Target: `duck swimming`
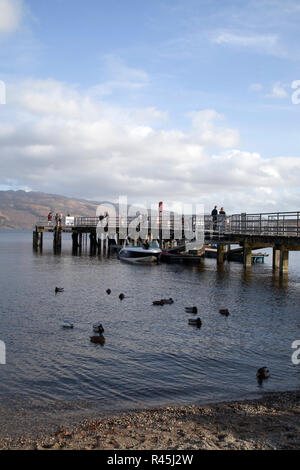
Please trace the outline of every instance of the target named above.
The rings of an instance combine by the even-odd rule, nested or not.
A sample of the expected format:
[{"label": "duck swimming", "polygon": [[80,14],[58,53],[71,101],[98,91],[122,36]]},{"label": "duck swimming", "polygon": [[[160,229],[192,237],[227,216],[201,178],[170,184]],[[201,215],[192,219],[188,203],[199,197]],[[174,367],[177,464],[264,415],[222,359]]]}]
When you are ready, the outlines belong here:
[{"label": "duck swimming", "polygon": [[256,375],[259,380],[261,380],[266,379],[270,377],[270,372],[268,368],[266,367],[261,367],[263,368],[259,368]]},{"label": "duck swimming", "polygon": [[160,300],[158,301],[153,301],[153,305],[158,305],[163,306],[165,304],[164,300]]},{"label": "duck swimming", "polygon": [[200,318],[199,317],[196,319],[189,319],[188,324],[189,322],[189,325],[197,326],[199,329],[202,325],[202,322]]},{"label": "duck swimming", "polygon": [[106,292],[109,296],[111,293],[111,289],[107,289]]},{"label": "duck swimming", "polygon": [[100,335],[101,336],[92,336],[91,335],[90,340],[92,343],[104,345],[105,341],[105,340],[104,336]]},{"label": "duck swimming", "polygon": [[171,298],[167,299],[161,299],[161,303],[162,302],[165,304],[173,304],[174,302],[175,301]]},{"label": "duck swimming", "polygon": [[220,314],[225,316],[229,316],[230,314],[228,309],[223,309],[219,310],[219,312]]},{"label": "duck swimming", "polygon": [[119,299],[122,300],[126,297],[125,296],[122,292],[119,296]]},{"label": "duck swimming", "polygon": [[55,289],[55,293],[64,292],[64,288],[62,288],[56,287]]},{"label": "duck swimming", "polygon": [[74,328],[74,324],[70,322],[64,321],[63,321],[61,325],[63,328],[68,329],[72,329]]},{"label": "duck swimming", "polygon": [[198,311],[197,307],[193,306],[195,307],[185,307],[185,309],[186,313],[190,313],[197,314],[198,312]]}]

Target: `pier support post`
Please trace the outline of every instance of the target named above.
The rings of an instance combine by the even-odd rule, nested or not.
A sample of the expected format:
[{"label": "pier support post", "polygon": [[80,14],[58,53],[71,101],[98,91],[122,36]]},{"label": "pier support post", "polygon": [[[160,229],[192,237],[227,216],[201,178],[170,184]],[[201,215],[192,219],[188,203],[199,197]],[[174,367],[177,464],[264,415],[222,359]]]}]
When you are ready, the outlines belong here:
[{"label": "pier support post", "polygon": [[283,274],[287,273],[288,271],[289,252],[285,247],[282,247],[280,251],[281,251],[280,262],[280,273]]},{"label": "pier support post", "polygon": [[244,246],[243,256],[244,254],[244,267],[246,268],[250,268],[252,265],[252,250],[250,245],[246,244]]},{"label": "pier support post", "polygon": [[108,235],[106,235],[105,242],[105,254],[108,258],[109,254],[109,246],[110,240]]},{"label": "pier support post", "polygon": [[225,245],[221,244],[218,244],[217,249],[217,264],[223,264],[224,262],[225,249]]},{"label": "pier support post", "polygon": [[101,233],[100,246],[100,253],[101,257],[103,255],[104,247],[104,235],[105,234]]},{"label": "pier support post", "polygon": [[82,233],[79,233],[79,242],[78,242],[80,253],[82,249]]},{"label": "pier support post", "polygon": [[79,246],[78,239],[78,233],[74,231],[72,233],[72,249],[73,253],[76,253]]},{"label": "pier support post", "polygon": [[273,250],[273,255],[272,264],[273,270],[276,270],[280,268],[281,252],[279,251],[281,250],[276,247],[274,247]]},{"label": "pier support post", "polygon": [[38,251],[42,251],[43,245],[43,232],[39,232],[36,230],[34,231],[33,232],[33,246],[34,250]]},{"label": "pier support post", "polygon": [[90,254],[92,255],[96,253],[97,246],[96,233],[91,232],[90,235]]},{"label": "pier support post", "polygon": [[54,229],[53,236],[53,244],[54,252],[56,253],[61,251],[62,233],[61,229],[60,228],[56,226]]}]

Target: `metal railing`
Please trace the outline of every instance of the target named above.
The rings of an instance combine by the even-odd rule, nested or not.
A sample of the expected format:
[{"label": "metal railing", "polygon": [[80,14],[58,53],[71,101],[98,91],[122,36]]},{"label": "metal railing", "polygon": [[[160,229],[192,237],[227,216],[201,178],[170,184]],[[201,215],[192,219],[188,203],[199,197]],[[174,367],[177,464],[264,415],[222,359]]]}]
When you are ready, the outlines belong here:
[{"label": "metal railing", "polygon": [[[101,221],[99,217],[74,217],[74,224],[70,226],[65,224],[65,216],[60,223],[63,228],[68,228],[72,227],[80,229],[102,226],[107,228],[111,233],[114,229],[123,230],[128,230],[129,226],[134,226],[138,229],[142,227],[155,231],[161,230],[175,232],[179,234],[185,231],[194,231],[201,228],[205,233],[206,237],[224,237],[230,235],[250,235],[296,237],[300,237],[300,212],[279,212],[275,213],[266,213],[248,214],[244,213],[225,216],[219,216],[214,220],[208,215],[198,217],[194,216],[173,216],[165,218],[163,216],[161,223],[159,217],[142,216],[136,217],[105,217]],[[55,219],[48,221],[47,217],[40,217],[36,225],[45,227],[54,228],[57,223]]]},{"label": "metal railing", "polygon": [[277,213],[245,214],[237,214],[229,216],[226,226],[226,234],[245,234],[267,236],[300,237],[300,212],[279,212]]}]

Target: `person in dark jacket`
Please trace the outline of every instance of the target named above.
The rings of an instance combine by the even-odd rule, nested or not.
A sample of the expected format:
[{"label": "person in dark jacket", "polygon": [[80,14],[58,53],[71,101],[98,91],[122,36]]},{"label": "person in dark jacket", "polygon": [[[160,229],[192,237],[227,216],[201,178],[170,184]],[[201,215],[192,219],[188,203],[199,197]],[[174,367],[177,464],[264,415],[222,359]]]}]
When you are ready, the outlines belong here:
[{"label": "person in dark jacket", "polygon": [[217,206],[215,206],[214,209],[213,209],[211,214],[213,223],[213,231],[216,231],[217,227],[217,223],[218,215]]}]

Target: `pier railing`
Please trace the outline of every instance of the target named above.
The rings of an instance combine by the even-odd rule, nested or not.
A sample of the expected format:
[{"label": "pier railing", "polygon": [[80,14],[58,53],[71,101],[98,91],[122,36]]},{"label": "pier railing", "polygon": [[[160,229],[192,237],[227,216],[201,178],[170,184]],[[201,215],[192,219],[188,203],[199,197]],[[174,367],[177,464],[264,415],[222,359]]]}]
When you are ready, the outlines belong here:
[{"label": "pier railing", "polygon": [[245,234],[256,235],[273,236],[296,237],[300,237],[300,212],[280,212],[276,213],[238,214],[229,216],[226,224],[225,233],[230,234]]},{"label": "pier railing", "polygon": [[[131,225],[142,226],[147,227],[151,230],[168,230],[179,233],[189,230],[195,231],[195,229],[203,228],[206,236],[212,238],[225,237],[231,235],[250,235],[296,237],[300,237],[300,212],[277,212],[272,213],[264,213],[248,214],[244,213],[225,216],[220,216],[214,221],[210,215],[201,216],[197,218],[196,216],[180,216],[162,217],[161,223],[159,217],[154,217],[140,216],[138,222],[136,216],[128,217],[108,217],[101,220],[97,217],[74,217],[73,223],[66,225],[64,216],[61,222],[61,228],[74,228],[82,229],[95,228],[99,226],[106,227],[111,231],[115,228],[120,229],[126,229]],[[55,220],[48,221],[47,217],[40,217],[36,225],[50,230],[54,228],[56,224]]]},{"label": "pier railing", "polygon": [[75,227],[83,229],[89,227],[98,227],[100,226],[105,227],[112,233],[114,229],[123,230],[129,230],[136,227],[137,231],[144,229],[155,233],[160,230],[164,232],[176,232],[178,235],[178,239],[182,237],[183,232],[188,233],[202,230],[203,233],[204,229],[204,217],[189,216],[178,216],[164,217],[164,215],[160,221],[160,216],[136,216],[120,217],[122,216],[104,218],[101,220],[97,217],[79,217],[75,218],[74,225]]}]

